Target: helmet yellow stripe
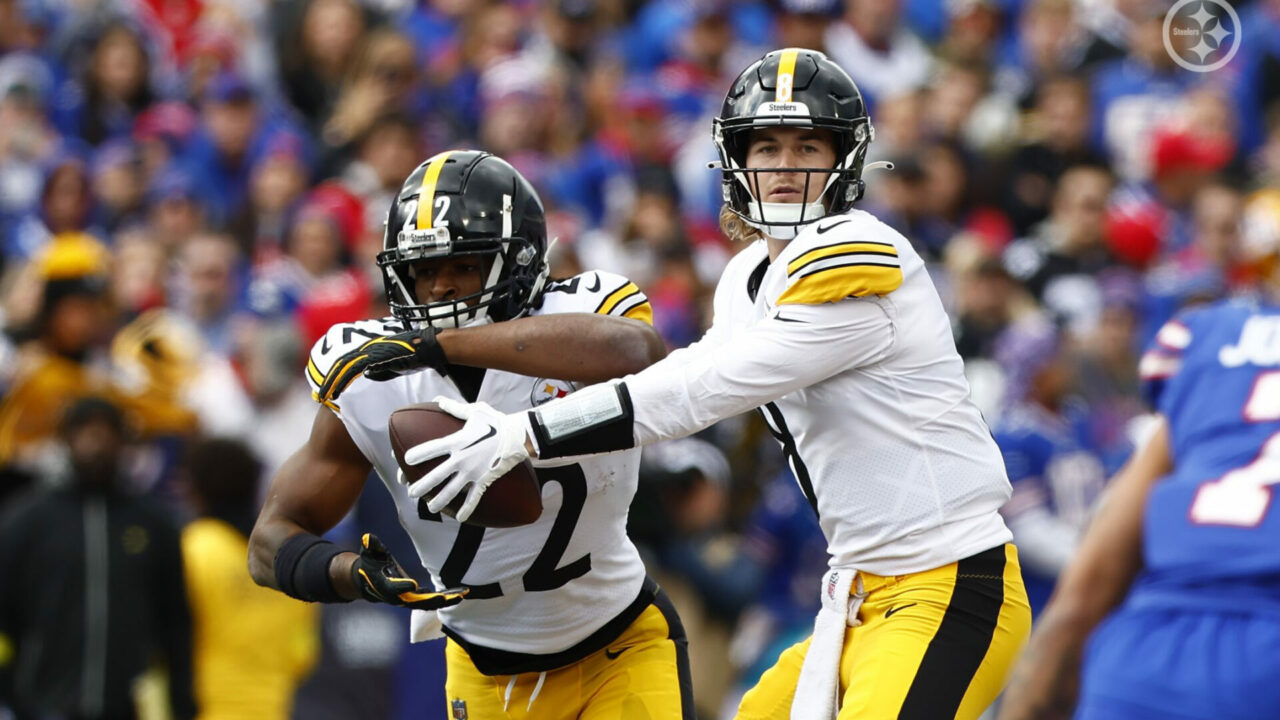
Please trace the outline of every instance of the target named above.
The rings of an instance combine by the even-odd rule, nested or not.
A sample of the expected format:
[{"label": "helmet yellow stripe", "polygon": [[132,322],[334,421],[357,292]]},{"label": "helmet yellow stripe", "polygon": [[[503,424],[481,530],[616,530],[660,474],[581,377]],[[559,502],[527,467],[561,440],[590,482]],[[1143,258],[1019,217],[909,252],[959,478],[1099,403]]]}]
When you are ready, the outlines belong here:
[{"label": "helmet yellow stripe", "polygon": [[798,55],[798,49],[787,49],[782,51],[779,63],[775,85],[776,89],[775,102],[782,103],[791,103],[796,60]]},{"label": "helmet yellow stripe", "polygon": [[426,229],[434,226],[432,216],[436,184],[443,167],[448,158],[454,151],[447,151],[436,156],[424,173],[417,210],[417,229]]}]

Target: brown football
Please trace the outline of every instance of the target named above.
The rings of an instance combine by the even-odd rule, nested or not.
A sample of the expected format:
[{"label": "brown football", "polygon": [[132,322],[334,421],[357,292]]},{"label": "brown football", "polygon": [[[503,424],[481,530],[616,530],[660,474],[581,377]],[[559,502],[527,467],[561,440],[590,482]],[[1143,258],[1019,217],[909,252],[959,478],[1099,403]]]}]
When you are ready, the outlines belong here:
[{"label": "brown football", "polygon": [[[529,524],[538,519],[542,510],[540,486],[530,463],[527,459],[496,480],[489,486],[467,523],[492,528],[514,527]],[[443,411],[434,403],[421,403],[398,409],[391,414],[388,425],[389,435],[395,458],[408,482],[416,481],[440,463],[443,458],[413,466],[405,463],[403,454],[406,450],[424,442],[448,435],[462,428],[464,422]],[[452,517],[465,500],[465,488],[442,512]],[[434,489],[423,498],[429,500],[435,493]]]}]

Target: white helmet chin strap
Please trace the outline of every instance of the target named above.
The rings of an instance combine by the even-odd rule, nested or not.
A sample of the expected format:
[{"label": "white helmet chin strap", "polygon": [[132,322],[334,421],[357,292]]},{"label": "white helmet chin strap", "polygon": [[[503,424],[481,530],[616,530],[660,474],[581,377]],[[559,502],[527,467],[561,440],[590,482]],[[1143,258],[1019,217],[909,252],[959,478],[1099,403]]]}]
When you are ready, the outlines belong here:
[{"label": "white helmet chin strap", "polygon": [[794,239],[805,226],[797,224],[766,224],[759,215],[762,209],[766,217],[776,223],[799,223],[802,219],[807,223],[819,219],[827,214],[825,205],[820,201],[809,203],[788,203],[750,202],[748,208],[749,224],[771,237],[781,240]]}]

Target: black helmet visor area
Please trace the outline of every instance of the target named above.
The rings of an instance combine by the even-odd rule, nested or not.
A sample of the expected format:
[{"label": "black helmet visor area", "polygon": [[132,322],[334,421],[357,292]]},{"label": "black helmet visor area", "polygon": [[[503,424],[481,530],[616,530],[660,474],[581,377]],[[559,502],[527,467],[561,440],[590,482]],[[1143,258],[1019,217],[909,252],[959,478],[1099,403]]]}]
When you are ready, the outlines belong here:
[{"label": "black helmet visor area", "polygon": [[[402,240],[397,248],[380,252],[377,257],[377,265],[382,270],[388,301],[393,315],[411,325],[428,324],[442,329],[462,326],[481,318],[503,321],[519,316],[525,311],[518,299],[529,295],[533,279],[526,273],[503,272],[508,269],[526,268],[537,260],[538,250],[534,243],[519,237],[470,238],[463,240],[448,240],[444,227],[425,230],[401,231]],[[414,265],[426,260],[475,256],[492,259],[480,291],[467,295],[431,303],[420,303],[417,297]]]}]

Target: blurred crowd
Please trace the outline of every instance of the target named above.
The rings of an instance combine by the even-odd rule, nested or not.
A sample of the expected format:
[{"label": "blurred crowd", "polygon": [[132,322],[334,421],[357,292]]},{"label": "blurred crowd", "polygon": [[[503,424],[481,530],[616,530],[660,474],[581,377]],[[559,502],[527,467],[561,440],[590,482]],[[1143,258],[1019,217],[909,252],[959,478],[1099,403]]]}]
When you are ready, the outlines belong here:
[{"label": "blurred crowd", "polygon": [[[862,87],[877,134],[867,159],[892,161],[892,171],[868,170],[866,208],[905,234],[925,257],[950,314],[975,397],[1004,453],[1015,493],[1004,513],[1018,541],[1034,607],[1042,605],[1107,477],[1126,459],[1145,413],[1136,379],[1138,357],[1158,326],[1187,304],[1247,294],[1280,275],[1280,0],[1237,1],[1239,50],[1223,68],[1200,74],[1176,65],[1163,38],[1168,3],[1157,0],[540,0],[0,0],[0,513],[4,540],[57,543],[40,529],[64,521],[89,538],[122,532],[126,564],[154,552],[185,569],[127,608],[69,600],[85,626],[30,619],[40,596],[18,591],[9,571],[0,592],[0,704],[70,717],[125,717],[112,707],[169,705],[174,717],[190,717],[191,697],[212,717],[319,717],[413,717],[443,704],[439,652],[405,644],[405,618],[392,609],[353,605],[315,611],[251,585],[237,556],[270,476],[306,437],[316,409],[301,375],[306,349],[333,323],[387,314],[374,258],[393,191],[423,158],[450,147],[480,147],[505,157],[535,184],[547,206],[554,277],[598,268],[628,275],[650,296],[658,329],[673,349],[695,340],[709,322],[709,292],[734,248],[719,235],[720,186],[709,129],[731,79],[765,50],[790,45],[824,50]],[[825,564],[821,534],[763,423],[743,416],[692,439],[650,449],[630,525],[654,573],[677,600],[690,632],[700,710],[710,719],[812,623],[811,588]],[[375,483],[337,536],[375,528],[396,549],[394,514]],[[73,655],[80,671],[53,681],[48,658],[23,658],[44,641]],[[85,565],[115,567],[112,552],[90,553],[52,594],[86,591]],[[242,685],[267,685],[253,711],[209,701]],[[170,703],[134,680],[167,656]],[[144,630],[80,643],[96,622]],[[117,643],[153,643],[102,672]],[[162,604],[185,579],[187,608]],[[195,670],[174,658],[194,646]]]}]

